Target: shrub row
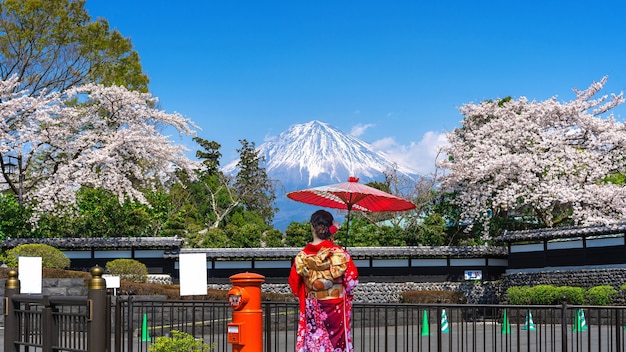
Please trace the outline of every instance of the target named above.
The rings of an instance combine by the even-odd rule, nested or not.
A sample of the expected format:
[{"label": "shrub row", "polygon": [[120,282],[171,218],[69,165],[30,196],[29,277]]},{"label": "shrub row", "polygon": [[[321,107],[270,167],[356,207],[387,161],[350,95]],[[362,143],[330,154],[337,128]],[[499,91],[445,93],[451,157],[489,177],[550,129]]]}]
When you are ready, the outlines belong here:
[{"label": "shrub row", "polygon": [[18,267],[18,259],[20,256],[29,257],[42,257],[42,266],[48,268],[64,269],[69,266],[70,260],[63,252],[54,247],[43,244],[22,244],[6,251],[5,255],[0,256],[0,260],[9,267],[14,268]]},{"label": "shrub row", "polygon": [[[56,248],[45,244],[22,244],[8,250],[0,256],[0,260],[9,268],[18,268],[19,256],[26,257],[42,257],[42,267],[45,269],[64,269],[69,266],[70,260],[63,252]],[[148,275],[147,267],[142,263],[136,260],[123,258],[113,260],[106,263],[106,270],[109,274],[120,276],[120,279],[135,282],[146,282]]]},{"label": "shrub row", "polygon": [[517,286],[508,288],[506,292],[506,296],[508,303],[518,305],[551,305],[560,304],[564,298],[567,303],[580,305],[584,304],[595,305],[612,305],[619,291],[610,285],[605,285],[597,286],[587,289],[579,287],[543,285],[536,286]]}]

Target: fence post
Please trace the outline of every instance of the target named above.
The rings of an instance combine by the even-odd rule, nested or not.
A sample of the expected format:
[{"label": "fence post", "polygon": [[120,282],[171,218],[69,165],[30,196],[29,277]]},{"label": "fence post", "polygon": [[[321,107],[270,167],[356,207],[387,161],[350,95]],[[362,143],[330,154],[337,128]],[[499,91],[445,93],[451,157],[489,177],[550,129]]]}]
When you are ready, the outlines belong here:
[{"label": "fence post", "polygon": [[562,298],[561,313],[561,330],[562,348],[562,352],[567,352],[567,303],[567,299],[564,295]]},{"label": "fence post", "polygon": [[58,340],[58,332],[53,313],[56,309],[51,303],[48,295],[43,296],[43,307],[41,313],[41,324],[42,352],[52,352],[53,348],[52,346],[57,344]]},{"label": "fence post", "polygon": [[438,304],[436,312],[437,329],[436,328],[437,334],[437,351],[440,352],[442,351],[442,335],[441,322],[442,310],[441,306],[438,305],[441,304],[441,300],[439,298],[437,301]]},{"label": "fence post", "polygon": [[87,321],[88,343],[88,350],[91,352],[105,352],[108,345],[106,339],[111,337],[106,335],[107,330],[106,326],[107,322],[107,318],[106,309],[107,309],[106,284],[105,280],[102,276],[104,272],[102,268],[95,266],[90,271],[92,277],[88,283],[88,317]]},{"label": "fence post", "polygon": [[17,352],[18,350],[15,345],[15,341],[17,338],[17,326],[18,322],[15,313],[15,309],[12,298],[15,295],[20,293],[20,283],[18,278],[18,274],[16,270],[10,270],[8,274],[8,278],[5,283],[4,312],[5,316],[4,327],[4,351],[9,352]]},{"label": "fence post", "polygon": [[122,301],[118,295],[115,299],[115,328],[114,337],[115,335],[114,342],[115,343],[114,350],[117,351],[122,351],[122,344],[121,346],[122,338],[122,326],[121,328],[122,320]]},{"label": "fence post", "polygon": [[615,312],[616,312],[615,319],[615,330],[616,346],[621,346],[621,336],[622,330],[621,313],[621,309],[616,309]]},{"label": "fence post", "polygon": [[[272,305],[268,304],[263,304],[262,309],[265,313],[265,337],[264,335],[265,343],[265,351],[272,351],[272,337],[273,339],[272,332],[272,316],[274,313],[272,310]],[[278,308],[277,311],[278,313]]]}]

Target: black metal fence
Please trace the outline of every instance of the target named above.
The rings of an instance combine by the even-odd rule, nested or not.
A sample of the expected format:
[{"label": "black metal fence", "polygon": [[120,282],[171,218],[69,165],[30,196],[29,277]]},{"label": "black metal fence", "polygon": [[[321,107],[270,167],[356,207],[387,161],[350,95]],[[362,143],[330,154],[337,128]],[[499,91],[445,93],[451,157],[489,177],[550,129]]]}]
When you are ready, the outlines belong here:
[{"label": "black metal fence", "polygon": [[111,320],[110,299],[107,295],[105,282],[102,276],[103,270],[95,267],[92,272],[92,277],[88,282],[88,296],[57,296],[20,294],[20,286],[17,271],[11,270],[5,284],[4,311],[4,327],[3,346],[5,352],[30,351],[67,351],[78,352],[83,351],[98,352],[111,351],[109,338],[111,334],[109,321]]},{"label": "black metal fence", "polygon": [[[536,351],[540,352],[565,351],[626,351],[626,306],[573,306],[564,302],[560,305],[542,306],[484,305],[462,304],[355,304],[352,313],[354,351],[358,352],[401,351]],[[147,351],[157,338],[170,335],[173,330],[185,332],[205,341],[217,352],[231,351],[232,347],[227,341],[227,324],[232,318],[232,310],[226,301],[158,300],[153,297],[122,296],[113,298],[107,295],[102,277],[97,275],[89,281],[89,294],[85,297],[70,297],[31,295],[20,295],[16,272],[11,274],[5,288],[5,351],[56,351],[89,352],[103,351],[126,352]],[[299,308],[296,302],[262,302],[264,352],[294,352]]]},{"label": "black metal fence", "polygon": [[[353,339],[355,351],[360,352],[397,351],[620,351],[626,351],[625,306],[573,306],[565,304],[552,306],[475,305],[469,304],[429,305],[411,304],[355,304],[353,308]],[[231,351],[232,347],[226,341],[226,324],[230,321],[232,312],[226,302],[184,301],[156,301],[145,298],[132,298],[118,301],[116,305],[116,321],[123,329],[116,330],[115,341],[120,343],[115,350],[129,352],[146,351],[158,336],[169,336],[171,330],[183,331],[203,340],[214,347],[215,352]],[[263,339],[264,352],[281,352],[294,351],[299,306],[295,303],[277,302],[263,302],[264,332]]]}]

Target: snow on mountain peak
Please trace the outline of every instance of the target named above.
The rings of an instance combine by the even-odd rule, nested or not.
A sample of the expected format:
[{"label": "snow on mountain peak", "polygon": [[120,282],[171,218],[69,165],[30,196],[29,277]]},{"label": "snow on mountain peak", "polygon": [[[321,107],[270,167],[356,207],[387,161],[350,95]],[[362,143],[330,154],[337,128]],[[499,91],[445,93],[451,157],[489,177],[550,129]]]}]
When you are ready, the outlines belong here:
[{"label": "snow on mountain peak", "polygon": [[[394,169],[400,173],[408,175],[418,175],[416,171],[410,170],[397,165],[382,153],[373,151],[369,144],[321,121],[314,120],[307,123],[293,125],[285,131],[258,147],[259,155],[265,158],[264,167],[269,178],[280,182],[285,192],[335,183],[346,182],[351,175],[359,178],[361,183],[373,181],[384,181],[384,172]],[[301,221],[308,218],[313,207],[290,200],[278,189],[276,203],[279,210],[274,218],[274,226],[283,231],[291,221]],[[234,160],[222,169],[223,173],[231,174],[236,172],[238,160]]]},{"label": "snow on mountain peak", "polygon": [[[345,182],[349,176],[355,176],[365,180],[381,179],[384,171],[396,167],[392,161],[388,160],[384,154],[373,151],[369,144],[321,121],[314,120],[307,123],[294,125],[274,139],[265,143],[259,147],[260,154],[266,158],[266,171],[271,178],[279,180],[285,184],[301,184],[307,186],[315,184],[333,182]],[[401,172],[414,173],[401,168]]]}]

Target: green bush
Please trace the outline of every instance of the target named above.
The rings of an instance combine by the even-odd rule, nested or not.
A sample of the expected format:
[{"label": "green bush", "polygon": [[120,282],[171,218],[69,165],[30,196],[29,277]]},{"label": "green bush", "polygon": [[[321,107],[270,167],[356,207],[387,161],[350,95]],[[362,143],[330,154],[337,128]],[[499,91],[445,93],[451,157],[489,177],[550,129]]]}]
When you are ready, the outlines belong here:
[{"label": "green bush", "polygon": [[506,289],[506,296],[508,303],[516,305],[527,305],[532,304],[531,299],[532,299],[531,290],[532,288],[529,286],[516,286]]},{"label": "green bush", "polygon": [[626,283],[624,283],[620,286],[620,290],[626,290]]},{"label": "green bush", "polygon": [[149,346],[149,351],[154,352],[174,352],[211,351],[213,347],[204,342],[202,339],[196,339],[191,335],[187,333],[175,330],[171,330],[171,337],[163,336],[156,338],[154,343]]},{"label": "green bush", "polygon": [[106,263],[106,269],[108,273],[119,276],[121,280],[136,282],[147,282],[147,277],[148,273],[147,268],[144,264],[136,260],[132,259],[116,259]]},{"label": "green bush", "polygon": [[548,305],[552,304],[556,304],[560,301],[560,297],[558,295],[556,287],[549,285],[538,285],[533,287],[530,291],[532,304]]},{"label": "green bush", "polygon": [[21,244],[7,251],[1,259],[8,267],[17,268],[19,259],[20,256],[27,257],[42,257],[42,266],[46,268],[64,269],[69,266],[71,260],[57,248],[44,244]]},{"label": "green bush", "polygon": [[559,304],[564,296],[569,304],[583,304],[585,299],[585,289],[578,287],[563,286],[557,287],[550,285],[538,285],[533,287],[529,286],[516,286],[508,288],[506,292],[507,299],[510,304],[521,305],[537,304],[544,305]]},{"label": "green bush", "polygon": [[585,299],[585,289],[580,287],[562,286],[556,288],[556,298],[560,301],[564,296],[567,303],[572,304],[576,304],[580,305],[584,303]]},{"label": "green bush", "polygon": [[[516,286],[508,288],[506,292],[506,296],[510,304],[521,305],[535,304],[540,305],[546,305],[559,304],[564,296],[568,304],[573,304],[580,305],[584,304],[599,305],[611,305],[618,292],[618,290],[609,285],[593,287],[587,290],[579,287],[564,286],[556,287],[549,285],[538,285],[533,287],[525,286]],[[622,289],[626,288],[623,284]]]},{"label": "green bush", "polygon": [[603,285],[597,286],[591,288],[586,291],[585,298],[586,303],[592,305],[600,305],[604,306],[612,304],[614,298],[618,292],[615,288],[609,285]]}]

